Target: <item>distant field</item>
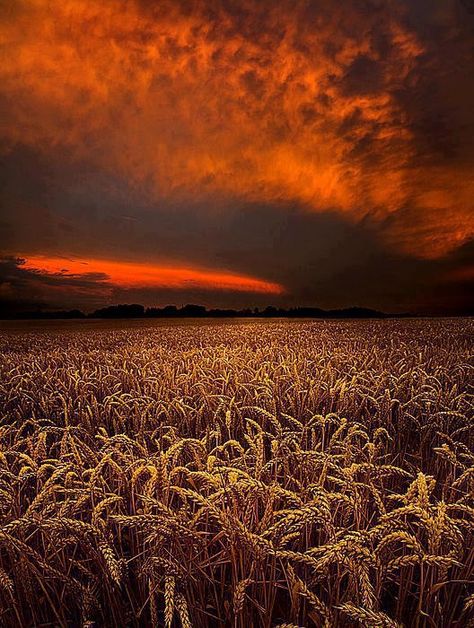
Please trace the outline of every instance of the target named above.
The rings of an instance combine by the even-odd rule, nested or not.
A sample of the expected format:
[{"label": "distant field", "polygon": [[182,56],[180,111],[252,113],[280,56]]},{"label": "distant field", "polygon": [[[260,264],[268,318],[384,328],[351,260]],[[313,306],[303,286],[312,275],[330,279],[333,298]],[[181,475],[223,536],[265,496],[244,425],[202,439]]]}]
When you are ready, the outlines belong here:
[{"label": "distant field", "polygon": [[455,627],[474,626],[474,526],[473,319],[358,321],[271,321],[261,320],[104,321],[1,323],[0,332],[0,626],[204,626]]}]

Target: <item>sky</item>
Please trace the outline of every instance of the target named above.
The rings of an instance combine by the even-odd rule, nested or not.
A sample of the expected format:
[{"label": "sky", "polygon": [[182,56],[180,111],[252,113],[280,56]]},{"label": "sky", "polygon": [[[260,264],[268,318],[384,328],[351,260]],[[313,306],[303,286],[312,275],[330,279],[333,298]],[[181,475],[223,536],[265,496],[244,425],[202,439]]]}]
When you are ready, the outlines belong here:
[{"label": "sky", "polygon": [[159,0],[1,0],[0,9],[0,300],[4,311],[81,308],[86,311],[114,303],[154,305],[197,303],[213,307],[304,306],[331,308],[359,306],[394,312],[457,314],[474,310],[474,0]]}]

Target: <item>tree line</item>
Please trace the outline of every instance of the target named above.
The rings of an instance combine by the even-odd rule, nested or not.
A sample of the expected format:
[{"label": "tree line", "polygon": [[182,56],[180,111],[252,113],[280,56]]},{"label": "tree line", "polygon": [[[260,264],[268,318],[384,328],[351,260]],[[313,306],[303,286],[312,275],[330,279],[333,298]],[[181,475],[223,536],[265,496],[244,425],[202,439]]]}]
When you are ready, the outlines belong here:
[{"label": "tree line", "polygon": [[88,318],[109,319],[137,318],[272,318],[387,318],[391,315],[369,308],[355,307],[326,310],[314,307],[304,307],[282,308],[268,306],[262,309],[257,308],[227,309],[216,308],[208,309],[203,305],[188,304],[181,307],[170,305],[161,308],[157,307],[148,307],[138,304],[118,304],[101,308],[87,314],[77,309],[61,311],[40,311],[24,312],[12,317],[19,319],[84,319]]}]

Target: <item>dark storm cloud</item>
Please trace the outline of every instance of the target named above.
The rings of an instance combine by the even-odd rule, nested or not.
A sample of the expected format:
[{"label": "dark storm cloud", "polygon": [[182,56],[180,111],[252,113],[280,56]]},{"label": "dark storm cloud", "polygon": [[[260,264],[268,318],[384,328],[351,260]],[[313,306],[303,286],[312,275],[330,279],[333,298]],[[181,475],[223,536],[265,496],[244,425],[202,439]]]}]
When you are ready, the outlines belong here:
[{"label": "dark storm cloud", "polygon": [[[9,260],[1,266],[1,286],[8,286],[10,295],[16,293],[26,300],[34,296],[54,309],[63,306],[90,309],[103,303],[128,302],[141,302],[147,305],[174,303],[197,302],[210,306],[235,307],[247,306],[316,304],[322,307],[343,307],[349,304],[381,308],[387,311],[430,311],[455,313],[469,310],[472,305],[473,278],[463,276],[463,269],[474,266],[474,246],[469,243],[451,255],[439,260],[416,259],[391,252],[381,245],[373,223],[352,225],[341,219],[337,213],[314,214],[299,208],[282,205],[251,205],[220,208],[225,220],[214,221],[199,205],[184,208],[170,207],[150,212],[147,237],[142,233],[133,238],[124,231],[115,231],[112,251],[118,252],[126,246],[128,254],[147,258],[158,250],[165,260],[171,255],[201,267],[231,268],[243,274],[254,274],[286,287],[287,292],[280,296],[187,287],[186,291],[173,289],[126,289],[107,284],[107,277],[90,274],[53,276],[25,269]],[[100,240],[95,249],[101,251]]]},{"label": "dark storm cloud", "polygon": [[24,268],[24,262],[21,258],[3,257],[0,261],[0,315],[39,309],[50,309],[73,308],[79,304],[83,307],[89,308],[103,300],[107,295],[107,287],[103,285],[106,276],[95,273],[85,273],[79,276],[67,274],[49,275],[29,270]]},{"label": "dark storm cloud", "polygon": [[416,32],[425,50],[419,57],[417,66],[413,68],[407,80],[396,93],[411,128],[416,136],[417,155],[415,160],[455,161],[463,156],[472,166],[474,160],[472,148],[474,137],[474,120],[472,113],[474,106],[474,82],[472,75],[474,68],[474,17],[465,3],[455,0],[434,4],[425,0],[407,4],[409,10],[405,18],[407,26]]},{"label": "dark storm cloud", "polygon": [[[93,307],[115,300],[141,300],[148,304],[195,300],[210,305],[308,304],[335,307],[355,304],[397,311],[412,309],[465,310],[472,304],[474,161],[474,69],[473,65],[474,15],[462,0],[387,2],[355,0],[346,3],[221,1],[203,2],[129,2],[122,12],[110,5],[78,0],[47,8],[42,3],[22,3],[4,15],[2,33],[10,44],[0,96],[0,135],[4,143],[0,155],[0,250],[9,258],[1,264],[3,298],[41,304]],[[137,289],[112,286],[102,275],[36,273],[15,263],[12,258],[31,255],[135,261],[212,268],[273,282],[286,288],[281,296],[207,289]]]},{"label": "dark storm cloud", "polygon": [[371,93],[379,91],[382,86],[383,80],[383,72],[381,64],[366,55],[359,55],[352,62],[348,68],[342,80],[343,92],[347,94],[360,94]]}]

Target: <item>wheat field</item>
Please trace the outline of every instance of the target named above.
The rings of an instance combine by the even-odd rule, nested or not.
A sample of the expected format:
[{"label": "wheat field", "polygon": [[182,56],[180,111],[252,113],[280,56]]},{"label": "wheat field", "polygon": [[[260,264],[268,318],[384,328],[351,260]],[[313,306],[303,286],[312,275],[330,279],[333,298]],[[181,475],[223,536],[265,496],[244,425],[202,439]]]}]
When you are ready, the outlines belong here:
[{"label": "wheat field", "polygon": [[474,626],[474,463],[472,319],[442,320],[342,321],[214,321],[97,327],[92,324],[0,330],[0,626],[64,626],[269,627],[455,627]]}]

